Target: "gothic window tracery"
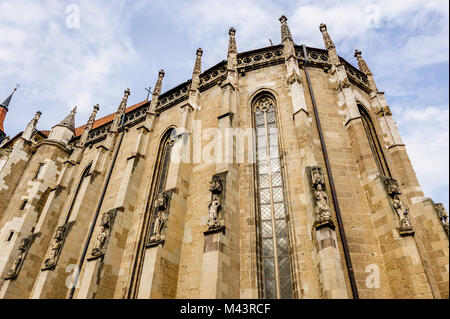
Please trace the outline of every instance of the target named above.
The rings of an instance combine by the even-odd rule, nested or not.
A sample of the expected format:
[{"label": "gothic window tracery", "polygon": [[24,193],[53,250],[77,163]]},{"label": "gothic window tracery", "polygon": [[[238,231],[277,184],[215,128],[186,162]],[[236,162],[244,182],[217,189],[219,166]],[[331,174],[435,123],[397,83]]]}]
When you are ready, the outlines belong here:
[{"label": "gothic window tracery", "polygon": [[279,149],[279,137],[275,109],[275,101],[270,95],[262,95],[255,102],[255,116],[257,159],[256,165],[257,179],[257,198],[260,253],[260,272],[264,297],[270,299],[280,298],[287,299],[293,297],[292,287],[290,253],[289,236],[286,207],[285,202],[284,182]]},{"label": "gothic window tracery", "polygon": [[362,120],[365,132],[375,161],[378,169],[381,174],[390,178],[391,174],[389,168],[387,164],[386,159],[383,152],[382,146],[379,140],[376,132],[375,127],[368,112],[362,105],[358,104],[358,108],[361,115]]}]

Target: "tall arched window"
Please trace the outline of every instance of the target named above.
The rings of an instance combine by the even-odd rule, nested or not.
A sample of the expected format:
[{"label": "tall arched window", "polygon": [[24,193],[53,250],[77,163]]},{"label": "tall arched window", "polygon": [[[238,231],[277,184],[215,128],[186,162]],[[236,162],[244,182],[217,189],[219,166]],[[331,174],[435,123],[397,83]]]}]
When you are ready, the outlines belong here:
[{"label": "tall arched window", "polygon": [[153,199],[151,203],[151,219],[150,236],[153,234],[155,221],[157,217],[157,213],[155,210],[155,200],[162,194],[164,194],[170,162],[172,148],[174,144],[174,137],[175,129],[169,129],[165,134],[162,140],[159,154],[158,159],[159,166],[157,169],[156,182],[153,195],[152,197]]},{"label": "tall arched window", "polygon": [[381,174],[389,177],[391,176],[390,171],[385,158],[381,144],[376,133],[375,127],[368,112],[362,105],[358,104],[359,111],[361,115],[363,124],[369,143],[370,147],[378,169]]},{"label": "tall arched window", "polygon": [[[136,251],[136,257],[134,261],[128,294],[128,298],[132,299],[136,298],[139,290],[140,278],[142,272],[146,247],[152,243],[152,235],[154,235],[155,222],[158,216],[158,210],[155,203],[159,195],[164,194],[170,165],[171,154],[175,139],[175,128],[170,128],[162,137],[155,163],[155,167],[152,180],[152,190],[148,199],[146,211],[138,241],[139,242],[139,246]],[[169,198],[167,202],[171,202]]]},{"label": "tall arched window", "polygon": [[[75,194],[72,200],[69,210],[68,215],[67,213],[65,224],[69,221],[75,206],[76,206],[76,210],[81,205],[82,201],[78,198],[82,189],[85,190],[88,186],[90,182],[90,176],[91,178],[90,171],[92,166],[91,162],[84,170],[82,174],[79,182],[76,189]],[[84,194],[84,192],[81,193]]]},{"label": "tall arched window", "polygon": [[275,109],[275,102],[272,96],[264,94],[256,98],[254,105],[257,146],[257,161],[256,165],[257,179],[257,196],[260,255],[261,265],[260,273],[264,298],[273,299],[278,298],[292,298],[293,294],[291,274],[289,235],[284,190],[284,183],[279,150],[279,137]]}]

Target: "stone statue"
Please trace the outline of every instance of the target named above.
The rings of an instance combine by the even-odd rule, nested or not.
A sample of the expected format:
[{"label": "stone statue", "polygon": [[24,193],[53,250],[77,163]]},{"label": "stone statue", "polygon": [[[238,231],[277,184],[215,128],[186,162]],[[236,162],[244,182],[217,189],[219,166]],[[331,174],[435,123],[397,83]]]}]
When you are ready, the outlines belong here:
[{"label": "stone statue", "polygon": [[310,172],[311,177],[312,187],[314,191],[313,195],[317,206],[317,212],[319,219],[319,225],[329,224],[332,228],[334,226],[331,211],[328,200],[328,197],[325,191],[325,181],[323,173],[321,167],[311,167]]},{"label": "stone statue", "polygon": [[220,224],[218,220],[218,212],[221,206],[219,197],[215,197],[210,203],[208,207],[209,207],[209,214],[208,225],[209,229],[220,227]]},{"label": "stone statue", "polygon": [[153,234],[151,237],[151,242],[156,242],[161,240],[162,231],[164,226],[164,211],[160,210],[157,214],[157,218],[155,220],[154,225]]},{"label": "stone statue", "polygon": [[412,225],[408,214],[408,210],[405,206],[401,200],[399,195],[395,195],[393,199],[393,205],[394,209],[396,212],[400,221],[400,230],[403,231],[412,231]]},{"label": "stone statue", "polygon": [[57,257],[61,248],[64,237],[65,232],[65,228],[66,227],[62,226],[57,228],[54,238],[54,241],[51,247],[50,253],[48,258],[45,260],[44,265],[47,267],[51,267],[55,265]]},{"label": "stone statue", "polygon": [[25,257],[28,245],[30,240],[28,238],[24,238],[20,243],[18,249],[19,254],[14,261],[12,266],[6,275],[10,278],[16,276],[17,276],[18,273]]},{"label": "stone statue", "polygon": [[212,194],[211,200],[208,206],[208,226],[209,230],[216,229],[220,227],[220,223],[218,219],[219,211],[221,208],[221,195],[223,191],[223,185],[221,180],[219,176],[214,176],[210,182],[210,188],[209,190]]},{"label": "stone statue", "polygon": [[99,235],[97,236],[96,241],[91,253],[92,256],[98,256],[102,255],[104,246],[105,246],[107,239],[108,238],[110,233],[110,229],[112,225],[112,220],[113,216],[111,212],[105,212],[102,217],[102,222],[101,220],[100,228],[101,230]]},{"label": "stone statue", "polygon": [[328,202],[328,197],[326,193],[322,190],[322,184],[318,183],[316,187],[315,193],[315,197],[318,208],[320,222],[323,223],[328,222],[332,220],[331,217],[332,217],[330,208]]},{"label": "stone statue", "polygon": [[162,240],[162,232],[164,228],[165,222],[165,213],[167,209],[167,202],[168,200],[167,195],[161,192],[157,197],[155,201],[156,218],[154,222],[153,232],[150,239],[150,242],[157,242]]}]

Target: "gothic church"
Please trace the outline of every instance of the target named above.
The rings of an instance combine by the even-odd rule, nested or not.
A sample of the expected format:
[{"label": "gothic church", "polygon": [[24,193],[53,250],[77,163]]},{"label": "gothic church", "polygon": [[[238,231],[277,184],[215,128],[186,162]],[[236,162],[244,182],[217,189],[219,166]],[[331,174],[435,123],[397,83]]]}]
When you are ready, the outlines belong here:
[{"label": "gothic church", "polygon": [[[373,76],[360,51],[355,51],[357,68],[339,56],[326,26],[320,25],[326,49],[295,45],[285,17],[281,16],[281,44],[238,53],[234,29],[230,28],[227,59],[202,72],[202,49],[197,50],[191,79],[166,92],[161,92],[164,70],[159,73],[151,100],[128,106],[129,89],[125,91],[116,113],[97,119],[98,104],[85,125],[77,126],[75,120],[76,109],[47,132],[35,129],[42,113],[37,112],[23,132],[9,140],[2,125],[9,109],[13,111],[12,93],[0,107],[0,299],[55,299],[242,298],[324,298],[449,298],[449,257],[448,216],[443,206],[424,196],[383,92],[378,90]],[[209,140],[200,138],[200,143],[195,143],[198,123],[205,129],[213,128],[221,136],[227,136],[226,132],[249,131],[255,134],[234,135],[222,145],[229,160],[206,161],[198,156]]]}]

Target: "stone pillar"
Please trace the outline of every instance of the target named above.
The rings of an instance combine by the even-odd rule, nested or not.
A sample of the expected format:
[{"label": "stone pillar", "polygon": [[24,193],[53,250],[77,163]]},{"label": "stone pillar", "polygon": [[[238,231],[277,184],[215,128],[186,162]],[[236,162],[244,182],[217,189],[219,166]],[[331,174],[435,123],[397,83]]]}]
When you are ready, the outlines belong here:
[{"label": "stone pillar", "polygon": [[[85,272],[82,278],[81,285],[77,298],[91,298],[94,296],[100,298],[113,298],[116,294],[120,294],[122,290],[122,285],[117,286],[114,294],[106,289],[106,283],[117,279],[116,275],[123,267],[122,263],[130,262],[124,258],[125,246],[123,239],[123,233],[130,233],[133,225],[135,201],[138,195],[139,187],[143,173],[143,168],[140,164],[145,156],[145,150],[150,136],[149,131],[145,126],[138,127],[138,133],[133,146],[130,151],[125,154],[126,162],[122,171],[121,181],[116,194],[112,211],[115,211],[114,216],[114,223],[106,234],[107,238],[101,255],[94,254],[87,259]],[[93,234],[93,238],[101,238],[104,233],[101,221]],[[94,246],[90,249],[95,249],[95,241],[90,241]],[[118,163],[115,165],[122,167],[123,164]]]},{"label": "stone pillar", "polygon": [[199,106],[200,98],[199,86],[201,70],[201,58],[203,53],[202,49],[198,49],[187,102],[180,107],[181,119],[176,131],[176,135],[170,158],[171,159],[167,176],[165,191],[168,203],[164,209],[160,205],[156,213],[163,212],[160,216],[166,216],[160,224],[161,228],[158,233],[164,234],[163,238],[150,237],[145,248],[143,266],[143,270],[139,279],[139,286],[137,290],[137,298],[141,299],[156,298],[175,298],[176,296],[181,245],[184,232],[184,222],[187,205],[187,198],[189,189],[192,166],[192,124],[194,115]]},{"label": "stone pillar", "polygon": [[211,199],[207,208],[208,212],[208,222],[205,226],[204,239],[204,252],[202,262],[202,274],[200,286],[200,298],[238,298],[240,290],[239,270],[239,207],[237,203],[239,195],[237,188],[238,165],[235,156],[232,129],[239,118],[235,118],[238,104],[237,53],[235,35],[235,28],[230,28],[229,33],[227,76],[225,82],[221,85],[222,93],[222,102],[218,119],[218,126],[222,137],[221,141],[226,144],[221,154],[223,155],[215,165],[215,173],[210,184]]}]

